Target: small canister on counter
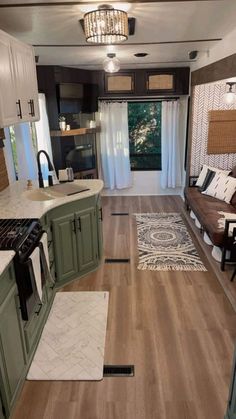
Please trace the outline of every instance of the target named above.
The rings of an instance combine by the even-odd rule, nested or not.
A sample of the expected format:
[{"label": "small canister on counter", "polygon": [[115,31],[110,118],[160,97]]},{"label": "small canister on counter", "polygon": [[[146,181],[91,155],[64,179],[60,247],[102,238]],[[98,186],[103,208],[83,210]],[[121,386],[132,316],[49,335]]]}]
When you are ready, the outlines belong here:
[{"label": "small canister on counter", "polygon": [[67,170],[68,176],[68,180],[69,182],[73,182],[74,180],[74,173],[72,167],[68,167]]}]

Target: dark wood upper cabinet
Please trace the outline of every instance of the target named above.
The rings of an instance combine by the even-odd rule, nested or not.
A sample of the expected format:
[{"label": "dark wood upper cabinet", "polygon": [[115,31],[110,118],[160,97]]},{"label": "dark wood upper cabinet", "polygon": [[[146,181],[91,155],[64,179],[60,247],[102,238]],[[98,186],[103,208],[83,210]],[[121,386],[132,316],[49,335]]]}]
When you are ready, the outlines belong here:
[{"label": "dark wood upper cabinet", "polygon": [[189,95],[189,77],[190,71],[189,67],[180,67],[176,68],[162,68],[150,70],[151,69],[121,70],[117,73],[111,74],[100,71],[94,72],[94,76],[99,88],[99,97],[119,97],[123,96],[126,97],[134,96],[138,97],[147,96],[168,96]]}]

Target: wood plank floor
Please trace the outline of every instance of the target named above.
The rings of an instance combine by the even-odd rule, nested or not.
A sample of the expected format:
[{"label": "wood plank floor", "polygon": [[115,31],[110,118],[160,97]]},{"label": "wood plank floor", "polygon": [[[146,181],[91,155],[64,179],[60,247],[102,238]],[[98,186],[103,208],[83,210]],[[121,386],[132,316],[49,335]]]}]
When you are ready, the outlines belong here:
[{"label": "wood plank floor", "polygon": [[[131,264],[102,264],[98,271],[65,287],[63,291],[88,290],[110,290],[110,298],[105,357],[105,364],[135,364],[135,378],[105,378],[100,382],[26,382],[14,413],[13,419],[185,419],[223,419],[227,401],[233,352],[236,335],[236,315],[223,290],[212,271],[205,255],[197,245],[200,254],[209,272],[170,272],[140,271],[136,270],[137,262],[136,229],[133,213],[139,212],[182,211],[183,205],[181,197],[143,197],[103,197],[104,221],[104,236],[105,258],[131,258]],[[129,212],[130,216],[110,216],[111,212]]]}]

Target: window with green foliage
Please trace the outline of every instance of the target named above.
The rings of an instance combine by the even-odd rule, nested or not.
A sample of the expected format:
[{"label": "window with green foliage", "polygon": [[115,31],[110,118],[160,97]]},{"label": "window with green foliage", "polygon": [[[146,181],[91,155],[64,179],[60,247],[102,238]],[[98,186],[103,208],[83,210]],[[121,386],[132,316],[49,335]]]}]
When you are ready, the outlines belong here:
[{"label": "window with green foliage", "polygon": [[10,138],[12,151],[12,156],[15,170],[16,180],[18,177],[18,163],[17,156],[16,145],[16,141],[14,127],[12,126],[10,126],[9,129]]},{"label": "window with green foliage", "polygon": [[[13,162],[14,164],[16,179],[18,179],[18,159],[17,155],[16,138],[14,126],[9,126],[9,130],[11,145]],[[36,123],[32,122],[28,124],[30,124],[30,131],[33,144],[33,146],[36,156],[38,149],[37,142],[37,138],[35,124]]]},{"label": "window with green foliage", "polygon": [[129,134],[130,152],[131,170],[161,170],[161,101],[157,102],[132,102],[128,103],[128,114]]}]

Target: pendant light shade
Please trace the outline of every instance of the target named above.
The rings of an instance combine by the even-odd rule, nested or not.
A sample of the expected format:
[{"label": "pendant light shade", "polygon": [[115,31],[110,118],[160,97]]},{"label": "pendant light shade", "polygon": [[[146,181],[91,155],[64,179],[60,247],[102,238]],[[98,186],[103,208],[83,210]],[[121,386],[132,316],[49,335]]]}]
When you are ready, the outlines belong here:
[{"label": "pendant light shade", "polygon": [[128,39],[128,17],[125,11],[115,9],[109,5],[102,5],[97,8],[99,9],[86,13],[84,16],[84,27],[86,39],[87,43],[88,42],[103,44],[113,44],[122,42]]},{"label": "pendant light shade", "polygon": [[112,53],[109,53],[103,63],[103,67],[105,72],[114,73],[118,71],[119,71],[120,67],[120,62],[118,58],[116,58],[116,54]]},{"label": "pendant light shade", "polygon": [[233,104],[236,100],[236,94],[232,89],[233,87],[236,83],[234,82],[229,82],[225,83],[229,86],[229,91],[225,93],[223,97],[224,103],[229,105]]}]

